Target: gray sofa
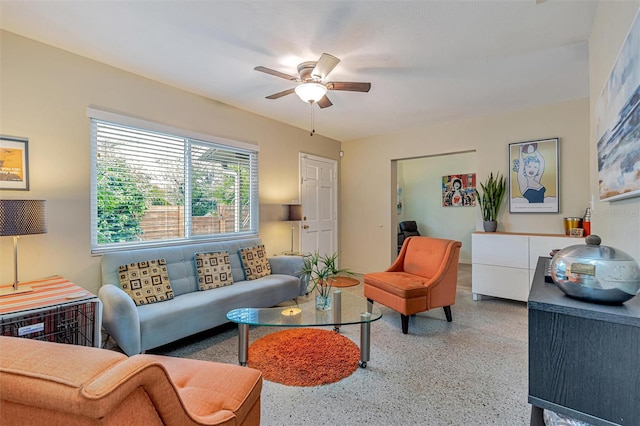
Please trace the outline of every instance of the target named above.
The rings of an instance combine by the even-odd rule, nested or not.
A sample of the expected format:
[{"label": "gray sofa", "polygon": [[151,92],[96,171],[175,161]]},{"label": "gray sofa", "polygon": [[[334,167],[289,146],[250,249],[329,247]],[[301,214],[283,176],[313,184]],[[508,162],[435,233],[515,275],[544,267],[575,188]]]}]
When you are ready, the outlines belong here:
[{"label": "gray sofa", "polygon": [[[273,274],[246,282],[238,250],[263,244],[259,237],[239,240],[112,252],[103,254],[101,263],[102,273],[102,285],[99,291],[99,297],[103,304],[103,328],[127,355],[137,354],[211,328],[227,323],[226,314],[233,309],[243,307],[271,307],[306,293],[306,280],[300,275],[304,259],[299,256],[277,256],[268,259]],[[169,278],[174,294],[174,299],[137,307],[128,294],[121,289],[117,266],[161,258],[166,260]],[[199,292],[194,257],[195,253],[225,251],[229,253],[234,281],[232,285]]]}]

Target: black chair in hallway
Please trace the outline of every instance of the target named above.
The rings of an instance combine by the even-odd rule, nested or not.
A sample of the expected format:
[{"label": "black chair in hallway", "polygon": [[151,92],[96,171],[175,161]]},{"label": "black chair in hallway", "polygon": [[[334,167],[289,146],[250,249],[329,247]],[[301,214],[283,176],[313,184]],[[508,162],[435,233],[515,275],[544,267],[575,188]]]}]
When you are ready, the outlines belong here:
[{"label": "black chair in hallway", "polygon": [[398,234],[398,253],[400,253],[400,250],[406,238],[412,236],[419,236],[421,235],[417,228],[417,224],[416,221],[403,221],[398,224],[399,229]]}]

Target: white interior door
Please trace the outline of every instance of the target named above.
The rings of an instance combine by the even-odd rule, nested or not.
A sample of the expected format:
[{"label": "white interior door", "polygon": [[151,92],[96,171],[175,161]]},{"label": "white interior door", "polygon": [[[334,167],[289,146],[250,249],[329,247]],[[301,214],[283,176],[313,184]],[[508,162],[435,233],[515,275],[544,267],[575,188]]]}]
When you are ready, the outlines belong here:
[{"label": "white interior door", "polygon": [[305,154],[300,154],[301,184],[301,200],[303,215],[301,238],[301,252],[308,253],[332,254],[337,252],[337,161]]}]

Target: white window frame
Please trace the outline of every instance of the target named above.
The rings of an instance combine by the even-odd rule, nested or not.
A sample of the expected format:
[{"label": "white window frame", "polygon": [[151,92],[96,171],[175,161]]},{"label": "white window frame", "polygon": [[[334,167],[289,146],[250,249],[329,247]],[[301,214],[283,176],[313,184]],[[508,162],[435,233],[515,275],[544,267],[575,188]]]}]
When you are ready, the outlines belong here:
[{"label": "white window frame", "polygon": [[[188,243],[198,243],[243,238],[258,237],[259,215],[258,184],[258,161],[259,145],[219,137],[170,126],[90,106],[87,110],[87,115],[90,119],[91,132],[91,254],[98,254],[125,249],[147,248]],[[214,234],[197,236],[187,235],[183,238],[162,240],[128,242],[124,243],[98,244],[97,226],[98,222],[97,193],[97,137],[95,129],[94,119],[118,125],[130,127],[152,132],[157,132],[198,142],[210,143],[222,146],[226,149],[233,149],[243,153],[251,154],[250,198],[250,222],[249,231],[244,231],[221,234]],[[190,200],[185,200],[185,224],[191,220]],[[189,184],[189,179],[184,183]],[[185,164],[190,163],[186,159]],[[186,170],[191,166],[185,166]]]}]

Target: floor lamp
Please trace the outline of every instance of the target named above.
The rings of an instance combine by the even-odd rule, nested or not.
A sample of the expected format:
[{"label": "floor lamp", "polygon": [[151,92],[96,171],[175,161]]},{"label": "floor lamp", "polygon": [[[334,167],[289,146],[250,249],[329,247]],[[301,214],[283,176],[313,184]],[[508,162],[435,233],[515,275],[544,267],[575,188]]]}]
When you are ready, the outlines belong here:
[{"label": "floor lamp", "polygon": [[42,234],[47,232],[45,204],[45,200],[0,200],[0,236],[13,236],[14,266],[14,280],[12,288],[0,291],[0,295],[4,295],[28,292],[33,290],[30,286],[19,287],[18,274],[18,240],[19,236],[35,234]]},{"label": "floor lamp", "polygon": [[285,252],[284,254],[289,255],[293,255],[297,254],[293,251],[294,243],[294,234],[295,226],[293,222],[297,222],[302,220],[302,205],[298,204],[284,204],[285,210],[285,216],[283,220],[292,222],[291,227],[291,248],[289,252]]}]

